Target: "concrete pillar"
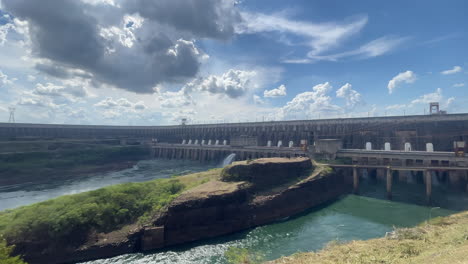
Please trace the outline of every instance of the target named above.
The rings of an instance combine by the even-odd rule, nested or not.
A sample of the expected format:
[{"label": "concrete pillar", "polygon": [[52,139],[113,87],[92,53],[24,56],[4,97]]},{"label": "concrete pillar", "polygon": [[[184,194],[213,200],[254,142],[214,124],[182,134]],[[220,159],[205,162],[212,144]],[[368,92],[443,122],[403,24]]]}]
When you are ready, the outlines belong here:
[{"label": "concrete pillar", "polygon": [[404,146],[404,150],[405,152],[409,152],[412,151],[411,144],[408,142],[406,142]]},{"label": "concrete pillar", "polygon": [[192,140],[190,138],[188,142],[189,145],[192,144]]},{"label": "concrete pillar", "polygon": [[425,170],[427,171],[424,171],[425,176],[426,194],[426,200],[429,205],[431,203],[432,187],[432,175],[430,170]]},{"label": "concrete pillar", "polygon": [[368,150],[372,150],[372,143],[370,142],[366,142],[365,149]]},{"label": "concrete pillar", "polygon": [[429,152],[434,152],[434,148],[432,143],[426,143],[426,151]]},{"label": "concrete pillar", "polygon": [[291,148],[294,146],[294,142],[293,141],[289,141],[289,143],[288,147]]},{"label": "concrete pillar", "polygon": [[223,140],[223,145],[227,145],[227,140]]},{"label": "concrete pillar", "polygon": [[378,180],[382,180],[382,182],[385,178],[385,169],[377,169],[376,172],[376,176]]},{"label": "concrete pillar", "polygon": [[387,141],[384,145],[384,150],[387,151],[391,151],[391,144],[388,142]]},{"label": "concrete pillar", "polygon": [[391,200],[392,198],[392,173],[391,169],[388,168],[386,171],[386,188],[387,198]]},{"label": "concrete pillar", "polygon": [[186,140],[184,138],[181,144],[186,144]]},{"label": "concrete pillar", "polygon": [[273,141],[269,140],[267,142],[267,147],[271,147],[272,146],[272,142]]},{"label": "concrete pillar", "polygon": [[219,145],[219,140],[216,140],[215,143],[215,145]]},{"label": "concrete pillar", "polygon": [[198,141],[199,143],[198,139],[196,139],[194,144],[197,145],[198,145]]},{"label": "concrete pillar", "polygon": [[359,178],[358,169],[355,167],[353,167],[353,190],[354,194],[357,194],[359,189]]},{"label": "concrete pillar", "polygon": [[277,144],[278,149],[280,147],[282,147],[282,140],[279,140]]},{"label": "concrete pillar", "polygon": [[212,140],[210,138],[208,141],[208,145],[211,145],[212,144]]},{"label": "concrete pillar", "polygon": [[201,142],[201,145],[205,145],[205,141],[204,138]]}]

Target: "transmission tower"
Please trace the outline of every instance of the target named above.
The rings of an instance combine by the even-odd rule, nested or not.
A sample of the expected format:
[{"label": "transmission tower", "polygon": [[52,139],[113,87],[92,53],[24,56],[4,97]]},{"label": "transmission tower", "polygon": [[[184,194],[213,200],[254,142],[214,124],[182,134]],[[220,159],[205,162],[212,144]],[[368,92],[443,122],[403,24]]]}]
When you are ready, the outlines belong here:
[{"label": "transmission tower", "polygon": [[10,111],[9,119],[9,123],[15,123],[15,115],[14,117],[15,108],[13,107],[9,107],[9,113]]}]

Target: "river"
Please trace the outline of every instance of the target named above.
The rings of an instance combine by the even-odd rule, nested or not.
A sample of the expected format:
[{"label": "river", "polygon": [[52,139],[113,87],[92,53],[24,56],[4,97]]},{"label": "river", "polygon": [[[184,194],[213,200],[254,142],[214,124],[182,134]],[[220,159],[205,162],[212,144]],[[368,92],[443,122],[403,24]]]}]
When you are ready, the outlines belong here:
[{"label": "river", "polygon": [[[296,217],[231,235],[171,248],[146,254],[141,253],[124,255],[108,259],[86,262],[86,264],[125,264],[162,263],[204,263],[208,264],[225,263],[224,253],[230,246],[246,248],[263,256],[266,261],[298,252],[318,250],[324,247],[328,243],[335,240],[344,241],[373,238],[382,236],[396,227],[408,227],[413,226],[432,217],[453,213],[453,211],[436,207],[429,207],[380,199],[384,194],[383,184],[373,183],[364,179],[362,183],[361,193],[372,197],[348,195],[330,204],[310,211]],[[67,194],[72,194],[91,190],[110,185],[127,182],[137,182],[206,170],[217,166],[214,164],[201,164],[197,162],[169,160],[140,161],[134,168],[116,172],[104,173],[63,182],[35,185],[28,184],[4,187],[0,191],[0,210],[21,206]],[[405,200],[405,185],[395,184],[396,188],[394,197],[398,200]],[[410,198],[416,202],[424,198],[423,185],[412,188],[417,190],[419,199]]]}]

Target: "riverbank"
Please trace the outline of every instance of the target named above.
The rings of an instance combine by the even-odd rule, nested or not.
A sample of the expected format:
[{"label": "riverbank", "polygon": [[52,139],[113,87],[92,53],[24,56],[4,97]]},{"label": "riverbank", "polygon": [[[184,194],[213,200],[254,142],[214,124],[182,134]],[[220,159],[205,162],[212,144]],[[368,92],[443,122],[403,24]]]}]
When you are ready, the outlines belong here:
[{"label": "riverbank", "polygon": [[386,263],[398,264],[409,263],[419,264],[428,263],[440,264],[453,263],[468,263],[468,212],[463,212],[445,217],[439,217],[431,219],[413,228],[405,228],[397,229],[381,238],[363,241],[358,240],[347,243],[341,243],[336,241],[329,243],[327,247],[317,252],[303,253],[295,254],[289,257],[285,257],[267,263],[272,264],[303,264],[310,263],[337,264],[344,263],[351,264],[355,263],[363,264]]},{"label": "riverbank", "polygon": [[[0,233],[5,233],[8,243],[16,245],[15,254],[22,254],[29,263],[63,263],[108,257],[126,253],[151,250],[231,233],[293,215],[320,204],[335,199],[344,192],[341,176],[332,174],[330,169],[319,167],[312,169],[310,160],[303,159],[295,162],[311,165],[291,174],[291,178],[267,190],[255,189],[255,183],[244,181],[222,181],[220,169],[201,173],[138,184],[124,184],[101,189],[92,192],[68,196],[6,212],[0,213]],[[153,192],[150,199],[138,196],[164,184],[169,184],[168,191],[163,191],[161,196]],[[155,207],[133,207],[141,200],[160,205]],[[253,162],[252,167],[264,167],[268,173],[269,163],[264,161],[264,165]],[[20,228],[19,223],[32,228],[26,229]],[[31,217],[35,214],[43,216],[37,219]],[[62,237],[64,229],[68,235]],[[51,241],[57,241],[56,245],[51,245]],[[122,216],[115,221],[115,216]],[[285,163],[292,162],[286,158]],[[30,219],[24,220],[27,215]]]},{"label": "riverbank", "polygon": [[34,183],[49,182],[61,179],[71,179],[95,173],[120,170],[131,167],[141,160],[149,157],[149,151],[147,148],[140,146],[94,146],[93,148],[55,151],[0,154],[0,186],[12,185],[26,183]]}]

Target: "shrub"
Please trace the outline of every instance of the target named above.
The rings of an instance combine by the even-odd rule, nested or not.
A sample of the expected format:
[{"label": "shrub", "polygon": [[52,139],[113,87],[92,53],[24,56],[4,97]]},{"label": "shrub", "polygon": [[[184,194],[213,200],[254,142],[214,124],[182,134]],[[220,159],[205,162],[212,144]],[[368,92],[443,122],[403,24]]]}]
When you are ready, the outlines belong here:
[{"label": "shrub", "polygon": [[0,263],[5,264],[27,264],[18,256],[14,256],[16,257],[11,256],[12,250],[13,252],[13,247],[11,247],[7,246],[6,241],[2,238],[0,236]]}]

